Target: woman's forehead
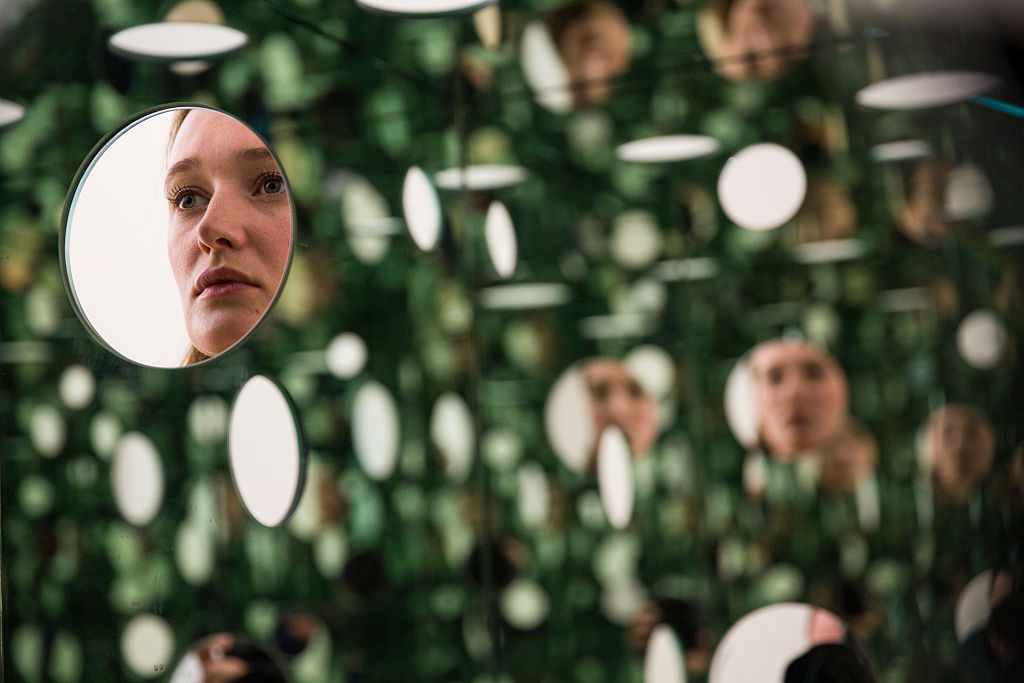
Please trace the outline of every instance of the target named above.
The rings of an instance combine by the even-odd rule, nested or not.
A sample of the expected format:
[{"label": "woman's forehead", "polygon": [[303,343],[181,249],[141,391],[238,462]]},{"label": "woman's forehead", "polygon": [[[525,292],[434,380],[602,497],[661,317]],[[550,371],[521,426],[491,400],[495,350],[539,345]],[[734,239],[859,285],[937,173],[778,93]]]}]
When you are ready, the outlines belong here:
[{"label": "woman's forehead", "polygon": [[751,353],[751,364],[755,371],[762,371],[771,367],[776,367],[782,365],[799,364],[810,362],[822,364],[830,368],[835,367],[835,362],[826,352],[806,342],[774,340],[760,344]]},{"label": "woman's forehead", "polygon": [[266,147],[260,138],[244,124],[225,114],[210,110],[196,109],[190,111],[183,121],[173,143],[169,157],[171,162],[189,156],[195,156],[201,159],[220,150],[240,150]]}]

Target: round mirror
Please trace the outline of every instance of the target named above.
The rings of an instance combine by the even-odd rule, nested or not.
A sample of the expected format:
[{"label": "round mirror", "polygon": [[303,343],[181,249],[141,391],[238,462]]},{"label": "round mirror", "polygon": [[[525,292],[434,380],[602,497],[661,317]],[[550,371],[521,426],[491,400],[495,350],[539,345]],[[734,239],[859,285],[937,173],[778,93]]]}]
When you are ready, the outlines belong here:
[{"label": "round mirror", "polygon": [[14,123],[22,119],[25,115],[25,108],[21,105],[5,99],[0,99],[0,128]]},{"label": "round mirror", "polygon": [[741,227],[756,231],[771,230],[784,224],[795,215],[803,202],[807,186],[806,175],[802,164],[795,154],[782,146],[770,143],[759,143],[745,148],[730,158],[723,168],[718,181],[718,196],[723,210],[729,218]]},{"label": "round mirror", "polygon": [[164,490],[164,476],[162,464],[155,446],[149,438],[139,432],[129,432],[120,438],[113,457],[111,469],[111,482],[117,507],[122,517],[135,526],[144,526],[150,523],[160,509]]},{"label": "round mirror", "polygon": [[248,41],[246,34],[230,27],[198,21],[165,21],[137,26],[119,31],[110,37],[108,43],[112,51],[125,57],[151,61],[180,61],[209,59],[224,56],[243,47]]},{"label": "round mirror", "polygon": [[[184,106],[165,108],[139,115],[107,137],[82,165],[65,208],[62,257],[69,296],[81,320],[107,348],[127,360],[144,365],[168,368],[194,364],[217,356],[240,343],[254,329],[274,303],[285,280],[294,245],[294,209],[281,166],[264,140],[246,124],[220,111],[206,107]],[[116,211],[111,209],[111,197],[119,197]]]},{"label": "round mirror", "polygon": [[232,408],[229,430],[229,453],[232,476],[242,502],[254,518],[263,525],[273,527],[284,523],[294,510],[301,495],[306,475],[306,453],[297,411],[286,392],[273,381],[263,376],[255,376],[248,380],[239,392]]},{"label": "round mirror", "polygon": [[646,455],[654,445],[660,429],[657,403],[624,363],[611,358],[595,358],[575,364],[562,373],[550,390],[545,407],[545,426],[549,442],[555,452],[566,466],[578,472],[593,468],[598,452],[598,440],[609,426],[616,426],[625,440],[627,452],[638,459]]},{"label": "round mirror", "polygon": [[849,391],[846,377],[836,360],[825,350],[811,343],[797,339],[779,338],[761,343],[738,360],[727,382],[725,393],[725,409],[729,425],[738,442],[749,448],[760,446],[768,450],[777,460],[792,461],[809,451],[821,450],[838,436],[848,419]]},{"label": "round mirror", "polygon": [[468,475],[472,466],[475,447],[475,432],[471,410],[465,400],[457,394],[449,392],[440,396],[434,405],[430,420],[430,439],[437,449],[442,460],[445,473],[452,481],[463,482]]},{"label": "round mirror", "polygon": [[923,427],[921,442],[924,467],[931,472],[932,487],[938,502],[953,505],[963,505],[988,473],[993,463],[995,448],[995,432],[987,417],[976,406],[959,403],[952,403],[941,407],[932,413]]},{"label": "round mirror", "polygon": [[916,109],[940,106],[962,101],[981,94],[995,86],[1000,80],[996,77],[985,73],[953,71],[941,71],[913,74],[892,78],[877,82],[860,90],[856,95],[856,103],[866,107],[891,110]]},{"label": "round mirror", "polygon": [[[802,669],[806,657],[817,658],[823,645],[836,645],[849,653],[851,680],[858,681],[863,680],[853,676],[858,667],[867,668],[867,663],[861,660],[859,649],[849,640],[844,623],[831,612],[800,603],[780,603],[756,610],[745,616],[733,625],[719,644],[712,659],[709,672],[709,683],[735,683],[755,681],[813,680],[800,677],[790,678],[790,670]],[[843,655],[830,652],[823,656],[830,661]]]},{"label": "round mirror", "polygon": [[628,72],[633,52],[630,22],[618,6],[607,0],[572,0],[550,10],[542,19],[528,24],[523,33],[520,48],[520,59],[525,78],[540,105],[552,111],[563,113],[576,109],[601,105],[612,96],[615,80]]},{"label": "round mirror", "polygon": [[419,167],[411,167],[407,172],[403,185],[402,200],[404,216],[408,231],[416,245],[423,251],[430,251],[436,244],[440,236],[442,222],[441,205],[436,191],[427,175]]},{"label": "round mirror", "polygon": [[375,381],[368,381],[358,389],[352,409],[352,435],[356,457],[363,469],[370,478],[380,481],[389,478],[397,462],[399,443],[399,425],[397,408],[393,399],[386,387]]},{"label": "round mirror", "polygon": [[367,10],[391,15],[425,17],[453,15],[472,12],[497,2],[495,0],[356,0],[356,4]]},{"label": "round mirror", "polygon": [[485,222],[485,238],[489,256],[496,273],[503,279],[511,277],[515,270],[518,256],[516,232],[512,219],[505,205],[500,202],[495,201],[490,204],[487,212]]},{"label": "round mirror", "polygon": [[231,681],[259,681],[263,683],[287,683],[285,668],[263,647],[254,643],[243,636],[230,633],[217,633],[201,639],[192,645],[178,661],[170,678],[170,683],[215,683]]},{"label": "round mirror", "polygon": [[990,598],[990,593],[993,586],[993,571],[985,570],[973,578],[963,589],[957,599],[955,610],[955,628],[958,641],[962,643],[972,634],[987,623],[991,611]]},{"label": "round mirror", "polygon": [[713,137],[697,135],[666,135],[639,139],[617,146],[616,153],[620,160],[641,163],[658,163],[673,162],[699,158],[716,153],[719,149],[719,142]]},{"label": "round mirror", "polygon": [[171,628],[165,619],[154,614],[144,613],[135,616],[127,623],[122,632],[121,643],[122,655],[129,669],[138,676],[144,678],[154,678],[162,675],[174,652],[174,636]]},{"label": "round mirror", "polygon": [[671,627],[665,624],[659,624],[652,630],[647,646],[644,663],[644,683],[686,683],[687,679],[684,656],[678,640]]},{"label": "round mirror", "polygon": [[600,499],[607,518],[612,527],[619,529],[626,528],[632,517],[635,493],[633,472],[631,464],[629,445],[621,429],[613,425],[604,429],[598,444],[597,461],[597,470]]},{"label": "round mirror", "polygon": [[776,79],[793,63],[806,57],[814,32],[815,17],[809,0],[706,0],[698,18],[698,39],[705,54],[712,61],[719,74],[733,81],[764,81]]},{"label": "round mirror", "polygon": [[527,176],[527,171],[524,167],[496,164],[474,165],[445,169],[434,174],[434,182],[438,188],[449,190],[487,191],[512,186],[523,182]]},{"label": "round mirror", "polygon": [[1005,326],[994,312],[989,310],[976,310],[965,316],[957,330],[956,339],[957,348],[962,358],[972,367],[982,370],[990,370],[998,366],[1006,353],[1009,342],[1009,335]]}]

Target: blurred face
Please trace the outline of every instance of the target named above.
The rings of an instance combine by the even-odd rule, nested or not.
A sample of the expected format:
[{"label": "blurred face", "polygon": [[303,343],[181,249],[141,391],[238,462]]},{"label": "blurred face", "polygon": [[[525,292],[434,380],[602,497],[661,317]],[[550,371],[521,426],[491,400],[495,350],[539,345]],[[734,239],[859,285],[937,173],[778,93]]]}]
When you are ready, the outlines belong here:
[{"label": "blurred face", "polygon": [[656,440],[658,429],[657,409],[655,403],[621,362],[607,359],[597,359],[588,363],[583,372],[591,403],[591,412],[598,437],[611,424],[621,429],[629,444],[632,454],[638,457],[647,454]]},{"label": "blurred face", "polygon": [[858,435],[845,428],[840,434],[822,453],[819,481],[821,488],[828,492],[842,494],[854,492],[861,481],[874,470],[877,460],[877,445],[869,435]]},{"label": "blurred face", "polygon": [[579,106],[592,106],[604,102],[612,93],[612,84],[608,81],[625,73],[630,63],[631,49],[629,26],[616,11],[600,7],[596,7],[580,19],[568,25],[558,41],[558,48],[568,72],[570,83],[579,86],[574,92],[574,105]]},{"label": "blurred face", "polygon": [[916,167],[909,183],[906,204],[900,220],[900,227],[904,235],[913,241],[921,244],[932,245],[940,243],[947,233],[947,227],[944,221],[945,200],[950,170],[946,165],[932,161],[924,161]]},{"label": "blurred face", "polygon": [[783,459],[806,450],[820,448],[837,435],[846,419],[848,398],[846,380],[835,361],[822,351],[809,344],[789,341],[769,341],[757,347],[752,354],[752,366],[755,382],[757,407],[760,420],[762,440],[774,455]]},{"label": "blurred face", "polygon": [[940,409],[933,414],[929,421],[926,433],[926,451],[932,468],[934,482],[940,494],[957,502],[965,501],[977,483],[987,474],[994,458],[994,436],[991,426],[966,406],[951,405]]},{"label": "blurred face", "polygon": [[725,76],[736,79],[764,80],[777,77],[798,56],[787,49],[805,47],[811,40],[813,28],[813,17],[808,0],[737,0],[730,5],[726,18],[725,37],[722,57],[728,58],[720,67]]},{"label": "blurred face", "polygon": [[178,289],[188,334],[196,349],[211,357],[233,346],[255,326],[271,303],[283,279],[289,256],[291,239],[291,207],[283,176],[266,145],[247,126],[221,113],[196,108],[185,117],[169,151],[165,188],[169,213],[168,254]]}]

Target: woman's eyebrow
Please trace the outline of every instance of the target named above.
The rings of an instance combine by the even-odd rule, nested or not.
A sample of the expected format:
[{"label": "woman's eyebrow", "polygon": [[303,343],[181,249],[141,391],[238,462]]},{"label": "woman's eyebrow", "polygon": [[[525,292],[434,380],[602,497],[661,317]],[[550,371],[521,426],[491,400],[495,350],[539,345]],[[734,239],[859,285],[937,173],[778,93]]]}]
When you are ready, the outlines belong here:
[{"label": "woman's eyebrow", "polygon": [[[168,192],[173,184],[173,180],[178,176],[195,170],[201,166],[201,160],[195,156],[190,156],[176,162],[169,167],[165,179],[165,188]],[[274,161],[276,167],[276,162],[272,154],[266,146],[241,149],[235,156],[238,161],[247,163],[256,162]]]}]

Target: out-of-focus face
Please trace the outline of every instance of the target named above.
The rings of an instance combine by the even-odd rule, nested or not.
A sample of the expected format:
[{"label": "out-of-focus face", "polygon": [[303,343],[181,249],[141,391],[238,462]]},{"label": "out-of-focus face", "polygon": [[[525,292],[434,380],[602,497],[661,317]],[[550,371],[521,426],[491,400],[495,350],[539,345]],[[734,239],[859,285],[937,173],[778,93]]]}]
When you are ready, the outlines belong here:
[{"label": "out-of-focus face", "polygon": [[878,454],[877,445],[871,435],[861,430],[848,426],[843,428],[837,437],[822,450],[819,474],[819,486],[827,492],[839,494],[853,493],[863,479],[869,476],[876,466]]},{"label": "out-of-focus face", "polygon": [[570,83],[574,88],[574,105],[578,107],[595,106],[605,101],[610,97],[613,87],[611,80],[625,73],[628,69],[631,57],[631,42],[629,25],[619,13],[613,9],[597,5],[576,21],[569,24],[557,39],[557,46],[569,76]]},{"label": "out-of-focus face", "polygon": [[933,481],[939,494],[954,502],[965,502],[973,489],[988,472],[992,464],[994,456],[994,433],[990,424],[975,410],[968,406],[955,404],[942,407],[933,413],[928,422],[925,435],[925,452],[932,469]]},{"label": "out-of-focus face", "polygon": [[620,428],[628,441],[632,453],[636,458],[647,454],[655,442],[658,431],[658,420],[657,407],[654,401],[621,362],[608,359],[596,359],[587,363],[584,369],[584,378],[590,398],[592,416],[595,427],[595,434],[599,437],[606,427],[614,425]]},{"label": "out-of-focus face", "polygon": [[207,356],[214,356],[233,346],[257,324],[272,302],[284,278],[290,252],[292,227],[290,202],[283,176],[269,149],[247,126],[224,114],[196,108],[185,116],[169,150],[165,188],[169,214],[168,253],[184,314],[187,332],[195,348]]},{"label": "out-of-focus face", "polygon": [[794,49],[806,47],[811,41],[813,30],[813,16],[808,0],[735,0],[729,7],[726,16],[722,54],[723,61],[718,67],[724,76],[737,80],[765,80],[777,77],[792,62],[800,56]]},{"label": "out-of-focus face", "polygon": [[822,447],[838,434],[847,417],[848,393],[846,380],[835,360],[821,350],[805,342],[782,340],[776,340],[762,343],[752,352],[751,364],[754,377],[761,436],[766,447],[779,459],[790,459],[801,452]]},{"label": "out-of-focus face", "polygon": [[946,194],[950,173],[949,167],[939,162],[928,160],[919,164],[912,174],[907,191],[907,200],[899,222],[899,228],[908,239],[921,244],[932,245],[940,243],[949,231],[944,219]]}]

